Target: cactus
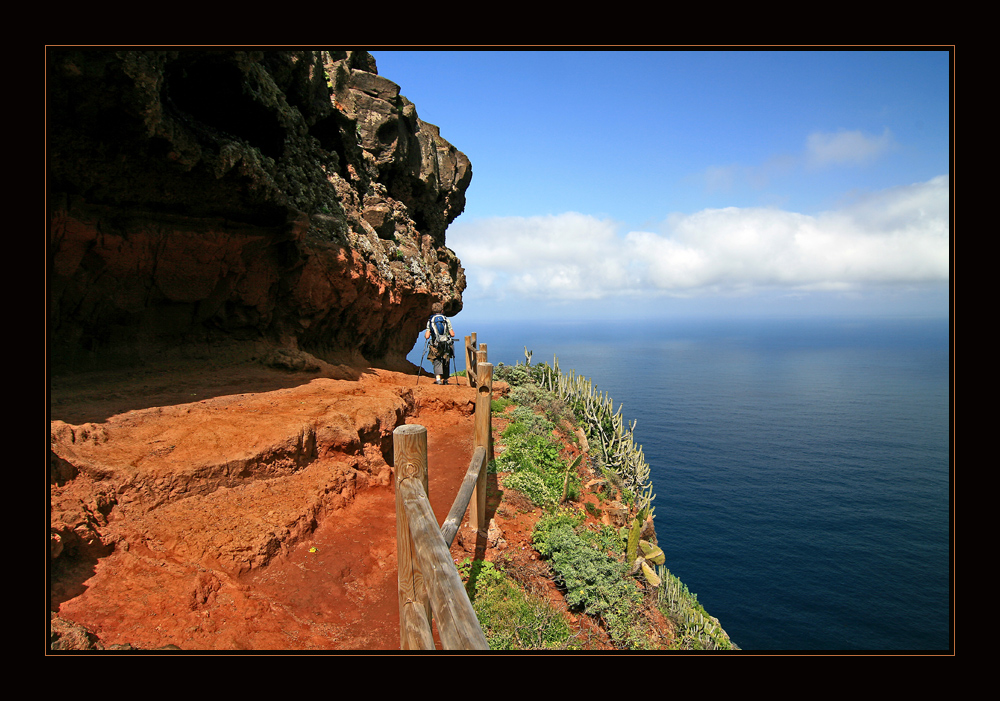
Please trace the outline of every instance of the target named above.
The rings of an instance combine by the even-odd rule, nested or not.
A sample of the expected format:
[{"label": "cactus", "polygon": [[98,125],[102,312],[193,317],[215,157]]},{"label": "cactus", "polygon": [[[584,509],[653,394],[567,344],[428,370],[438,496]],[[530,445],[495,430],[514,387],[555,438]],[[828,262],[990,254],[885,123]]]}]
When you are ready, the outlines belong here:
[{"label": "cactus", "polygon": [[568,485],[571,472],[575,470],[583,459],[583,455],[581,454],[571,463],[567,465],[564,480],[564,486],[562,496],[560,503],[564,503],[566,501],[568,494]]},{"label": "cactus", "polygon": [[[564,374],[559,367],[558,358],[554,356],[552,366],[540,364],[542,384],[562,398],[579,404],[589,433],[598,441],[605,470],[619,476],[626,488],[636,494],[639,509],[652,509],[651,503],[655,498],[650,480],[650,471],[641,447],[634,443],[635,420],[626,424],[622,416],[623,406],[619,405],[616,412],[611,397],[606,393],[597,392],[591,381],[577,375],[572,371]],[[525,346],[526,358],[531,359]]]},{"label": "cactus", "polygon": [[629,532],[626,553],[627,562],[634,563],[637,559],[637,554],[639,535],[641,530],[642,522],[639,518],[636,518]]},{"label": "cactus", "polygon": [[665,562],[665,556],[661,548],[656,545],[652,544],[645,540],[639,540],[639,546],[644,559],[657,565],[663,565]]},{"label": "cactus", "polygon": [[687,646],[684,642],[697,640],[702,649],[739,650],[738,646],[733,643],[716,618],[705,615],[704,610],[698,602],[695,594],[690,593],[687,587],[666,568],[658,565],[655,569],[657,575],[663,582],[658,594],[660,606],[679,623],[681,630],[681,647]]},{"label": "cactus", "polygon": [[641,570],[647,582],[654,588],[661,584],[661,579],[653,569],[652,565],[662,565],[665,561],[665,556],[661,548],[640,537],[648,513],[643,509],[635,519],[627,534],[626,561],[632,563],[630,574],[636,574]]},{"label": "cactus", "polygon": [[641,564],[642,571],[648,583],[653,587],[657,587],[661,584],[661,580],[649,565],[644,560]]}]

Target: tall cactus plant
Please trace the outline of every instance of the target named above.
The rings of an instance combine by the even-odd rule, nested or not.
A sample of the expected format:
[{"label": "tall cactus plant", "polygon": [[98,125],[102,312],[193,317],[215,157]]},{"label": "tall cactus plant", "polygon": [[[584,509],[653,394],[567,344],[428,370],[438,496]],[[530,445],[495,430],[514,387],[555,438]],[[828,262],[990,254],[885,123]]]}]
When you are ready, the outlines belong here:
[{"label": "tall cactus plant", "polygon": [[619,405],[615,412],[612,398],[606,393],[599,393],[591,381],[570,371],[564,374],[559,367],[558,358],[554,357],[552,366],[542,363],[542,386],[563,398],[579,405],[587,427],[600,446],[604,469],[615,473],[626,487],[636,495],[638,509],[652,511],[653,494],[649,466],[646,462],[641,446],[636,445],[634,438],[635,421],[627,424],[622,417],[623,405]]}]

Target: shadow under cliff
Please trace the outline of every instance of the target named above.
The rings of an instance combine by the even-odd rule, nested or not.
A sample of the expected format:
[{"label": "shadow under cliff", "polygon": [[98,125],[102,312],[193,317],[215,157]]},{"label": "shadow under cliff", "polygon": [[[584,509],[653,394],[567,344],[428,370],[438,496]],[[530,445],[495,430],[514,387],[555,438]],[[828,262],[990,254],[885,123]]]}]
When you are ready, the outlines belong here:
[{"label": "shadow under cliff", "polygon": [[74,425],[103,422],[112,416],[135,410],[191,403],[222,396],[267,392],[296,387],[320,378],[357,381],[364,375],[374,373],[373,367],[324,364],[324,369],[293,370],[269,367],[258,361],[221,364],[196,360],[176,361],[151,362],[145,365],[71,373],[52,374],[49,378],[49,419],[63,421]]}]

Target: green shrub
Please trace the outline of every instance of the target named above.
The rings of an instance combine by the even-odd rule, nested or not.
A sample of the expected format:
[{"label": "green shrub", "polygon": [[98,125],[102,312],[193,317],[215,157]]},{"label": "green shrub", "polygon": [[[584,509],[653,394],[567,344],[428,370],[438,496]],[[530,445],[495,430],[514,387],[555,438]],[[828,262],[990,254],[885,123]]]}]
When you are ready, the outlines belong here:
[{"label": "green shrub", "polygon": [[541,476],[551,471],[560,472],[564,466],[559,456],[560,446],[551,436],[551,424],[543,417],[522,407],[518,407],[508,415],[512,417],[511,423],[500,433],[506,447],[498,460],[498,468],[502,471],[516,471],[524,469],[535,469]]},{"label": "green shrub", "polygon": [[491,401],[491,411],[495,414],[503,414],[507,408],[512,405],[512,401],[508,398],[499,398]]},{"label": "green shrub", "polygon": [[510,398],[514,403],[529,409],[544,416],[553,427],[565,420],[575,421],[576,417],[573,407],[555,393],[530,382],[528,382],[513,388],[510,393]]},{"label": "green shrub", "polygon": [[597,549],[616,559],[621,559],[624,551],[625,543],[621,537],[617,529],[607,525],[602,524],[600,528],[593,536],[593,542]]},{"label": "green shrub", "polygon": [[539,399],[535,405],[552,422],[557,425],[565,420],[575,424],[576,418],[573,408],[564,400],[550,392],[546,392],[544,396]]},{"label": "green shrub", "polygon": [[494,378],[508,383],[512,388],[529,384],[541,385],[547,374],[553,372],[545,362],[533,365],[519,363],[512,366],[500,362],[494,369]]},{"label": "green shrub", "polygon": [[[537,521],[534,529],[532,538],[534,543],[544,545],[548,538],[548,534],[554,529],[558,527],[567,526],[571,529],[576,529],[584,523],[585,517],[577,511],[569,509],[560,509]],[[539,551],[544,557],[548,552],[540,549]]]},{"label": "green shrub", "polygon": [[532,408],[519,404],[508,416],[511,422],[505,430],[504,436],[520,433],[524,433],[550,438],[555,425],[544,416],[535,412]]},{"label": "green shrub", "polygon": [[541,389],[536,385],[532,383],[526,383],[512,388],[510,392],[510,397],[513,402],[528,409],[532,409],[538,400]]},{"label": "green shrub", "polygon": [[500,362],[495,369],[494,374],[494,378],[508,383],[513,388],[533,381],[533,374],[530,368],[522,365],[510,366]]},{"label": "green shrub", "polygon": [[641,649],[650,645],[637,625],[637,613],[642,596],[627,574],[627,566],[597,549],[577,532],[573,523],[564,513],[553,517],[540,519],[533,534],[533,542],[540,553],[547,558],[557,575],[557,582],[566,589],[566,601],[570,606],[602,620],[616,646],[629,649]]},{"label": "green shrub", "polygon": [[506,650],[567,649],[572,638],[569,625],[560,613],[548,605],[544,600],[526,593],[512,580],[490,562],[478,561],[470,565],[466,559],[467,587],[476,613],[491,650]]},{"label": "green shrub", "polygon": [[511,474],[504,478],[504,486],[508,489],[512,489],[522,493],[536,506],[553,506],[561,495],[555,495],[540,475],[535,471],[528,469]]}]

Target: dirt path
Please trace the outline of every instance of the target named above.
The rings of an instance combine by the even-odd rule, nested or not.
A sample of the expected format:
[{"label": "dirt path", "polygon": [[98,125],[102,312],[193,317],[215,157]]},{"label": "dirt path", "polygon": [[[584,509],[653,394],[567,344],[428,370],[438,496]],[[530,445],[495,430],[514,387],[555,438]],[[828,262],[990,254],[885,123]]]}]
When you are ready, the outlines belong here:
[{"label": "dirt path", "polygon": [[[399,647],[394,490],[391,466],[393,429],[404,421],[428,428],[429,498],[439,523],[443,522],[461,484],[472,453],[475,391],[462,385],[442,387],[414,382],[414,376],[367,368],[348,378],[306,377],[235,368],[231,373],[190,373],[168,377],[149,372],[121,378],[101,376],[99,382],[78,381],[53,387],[50,466],[50,644],[57,650],[104,649],[251,651],[393,651]],[[551,569],[532,546],[532,529],[543,513],[518,491],[501,489],[502,475],[487,475],[488,536],[463,527],[450,550],[457,563],[466,558],[493,560],[529,595],[542,598],[564,616],[574,633],[568,647],[586,650],[614,649],[598,620],[569,609]],[[585,493],[575,506],[594,527],[603,507],[597,494]],[[653,607],[645,614],[664,641],[673,636],[671,625]],[[562,457],[568,464],[580,455],[577,443],[565,441]],[[596,476],[586,460],[579,472],[584,484]],[[494,417],[494,439],[508,423],[502,415]]]},{"label": "dirt path", "polygon": [[[399,650],[394,490],[390,487],[365,490],[334,519],[325,520],[310,538],[298,545],[287,557],[247,576],[244,583],[295,615],[315,622],[315,627],[323,631],[331,649],[350,650]],[[409,419],[406,423],[419,423],[428,428],[429,497],[439,524],[443,522],[462,482],[472,451],[474,418],[424,413],[422,417]]]},{"label": "dirt path", "polygon": [[50,599],[53,617],[84,627],[97,645],[152,649],[172,645],[184,650],[397,650],[399,645],[394,496],[386,454],[391,455],[391,430],[400,417],[428,427],[430,500],[440,523],[446,516],[471,458],[474,424],[469,387],[414,386],[412,376],[372,370],[354,380],[267,378],[259,393],[234,381],[243,394],[233,394],[216,373],[209,387],[188,374],[174,385],[190,403],[162,406],[131,399],[136,378],[53,392],[52,454]]}]

